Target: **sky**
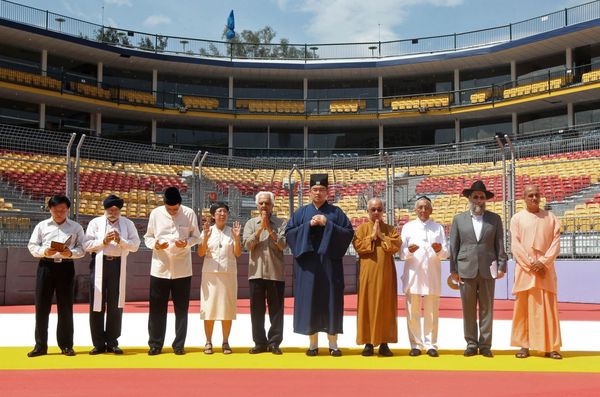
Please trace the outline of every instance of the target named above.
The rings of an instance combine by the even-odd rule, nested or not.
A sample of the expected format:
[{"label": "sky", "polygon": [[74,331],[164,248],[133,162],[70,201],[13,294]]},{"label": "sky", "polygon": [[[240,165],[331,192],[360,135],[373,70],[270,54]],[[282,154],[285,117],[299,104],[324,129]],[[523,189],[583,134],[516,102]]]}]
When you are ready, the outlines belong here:
[{"label": "sky", "polygon": [[257,30],[267,25],[272,27],[277,33],[275,41],[285,37],[292,43],[322,43],[382,41],[432,36],[477,30],[516,22],[582,4],[584,0],[365,0],[34,0],[11,0],[18,3],[92,22],[120,28],[165,35],[216,40],[220,40],[230,10],[234,9],[237,32],[245,29]]}]

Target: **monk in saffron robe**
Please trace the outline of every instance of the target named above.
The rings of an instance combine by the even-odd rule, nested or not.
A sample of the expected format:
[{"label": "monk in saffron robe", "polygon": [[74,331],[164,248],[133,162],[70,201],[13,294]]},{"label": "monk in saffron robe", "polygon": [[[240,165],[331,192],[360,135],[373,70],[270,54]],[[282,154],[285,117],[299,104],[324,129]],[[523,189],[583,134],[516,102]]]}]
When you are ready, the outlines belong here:
[{"label": "monk in saffron robe", "polygon": [[551,213],[540,208],[540,191],[536,185],[526,185],[524,189],[524,198],[527,208],[514,215],[510,223],[512,253],[516,262],[515,273],[515,281],[512,292],[516,297],[513,316],[511,346],[522,347],[516,355],[517,359],[529,357],[529,349],[545,352],[545,356],[555,359],[560,359],[561,335],[558,313],[557,294],[557,280],[554,263],[560,249],[560,221]]},{"label": "monk in saffron robe", "polygon": [[344,292],[344,277],[342,259],[353,237],[354,232],[350,221],[341,209],[328,203],[327,198],[328,174],[312,174],[310,181],[310,192],[312,203],[301,207],[293,214],[286,227],[285,235],[294,257],[294,280],[293,284],[294,300],[294,332],[309,335],[310,347],[305,353],[309,356],[318,356],[318,332],[327,332],[329,341],[329,355],[336,357],[343,355],[337,346],[337,334],[343,332]]},{"label": "monk in saffron robe", "polygon": [[357,333],[357,344],[365,344],[362,355],[371,357],[374,353],[374,346],[379,345],[378,354],[382,356],[392,356],[393,352],[389,348],[388,343],[397,343],[397,287],[396,270],[393,255],[400,250],[401,243],[398,233],[394,226],[385,224],[383,220],[384,209],[382,201],[377,197],[369,201],[367,205],[369,221],[359,226],[356,232],[353,244],[359,256],[359,277],[358,300]]}]

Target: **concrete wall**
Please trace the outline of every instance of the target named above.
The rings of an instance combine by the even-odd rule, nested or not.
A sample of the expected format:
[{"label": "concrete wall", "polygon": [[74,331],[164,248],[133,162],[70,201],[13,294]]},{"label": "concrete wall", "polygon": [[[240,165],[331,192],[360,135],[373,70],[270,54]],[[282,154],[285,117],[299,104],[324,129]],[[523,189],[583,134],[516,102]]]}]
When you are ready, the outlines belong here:
[{"label": "concrete wall", "polygon": [[[0,305],[30,305],[34,303],[34,292],[38,260],[32,257],[26,248],[0,248]],[[151,251],[145,250],[128,255],[127,270],[127,290],[126,297],[127,301],[147,301],[149,294]],[[76,284],[75,289],[75,302],[89,302],[89,268],[91,257],[87,254],[86,257],[75,261]],[[238,261],[238,298],[248,298],[249,293],[248,272],[248,254],[242,254]],[[347,255],[343,260],[344,266],[345,293],[351,294],[356,292],[356,258]],[[193,272],[191,298],[198,301],[200,297],[201,269],[203,259],[193,253]],[[285,268],[286,296],[292,296],[293,280],[293,258],[289,255],[285,255]]]}]

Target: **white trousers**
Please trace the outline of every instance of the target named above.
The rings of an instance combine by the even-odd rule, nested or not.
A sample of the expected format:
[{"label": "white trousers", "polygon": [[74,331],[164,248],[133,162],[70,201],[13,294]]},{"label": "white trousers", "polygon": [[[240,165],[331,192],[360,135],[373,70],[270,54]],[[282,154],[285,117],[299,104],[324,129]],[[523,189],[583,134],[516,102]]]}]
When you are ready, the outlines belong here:
[{"label": "white trousers", "polygon": [[428,295],[423,296],[423,329],[421,325],[421,295],[411,294],[406,294],[406,301],[407,324],[409,339],[412,349],[420,349],[422,350],[437,349],[438,326],[439,314],[439,308],[440,296]]}]

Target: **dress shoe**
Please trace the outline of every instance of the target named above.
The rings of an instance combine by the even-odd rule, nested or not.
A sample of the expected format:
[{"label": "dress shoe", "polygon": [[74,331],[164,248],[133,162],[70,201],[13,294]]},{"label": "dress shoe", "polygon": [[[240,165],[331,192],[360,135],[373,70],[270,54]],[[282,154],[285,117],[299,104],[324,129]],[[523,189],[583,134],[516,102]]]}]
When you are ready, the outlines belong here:
[{"label": "dress shoe", "polygon": [[71,348],[68,347],[68,348],[61,349],[62,354],[66,356],[74,356],[76,355],[75,351]]},{"label": "dress shoe", "polygon": [[124,351],[117,346],[111,347],[110,346],[106,348],[107,352],[112,353],[118,355],[122,355]]},{"label": "dress shoe", "polygon": [[410,350],[409,355],[410,356],[415,357],[421,355],[421,350],[419,349],[414,348]]},{"label": "dress shoe", "polygon": [[33,350],[27,353],[27,356],[30,357],[35,357],[45,355],[47,354],[47,348],[37,347],[36,345]]},{"label": "dress shoe", "polygon": [[318,355],[318,348],[314,348],[316,349],[309,349],[306,351],[306,355],[309,356],[313,357]]},{"label": "dress shoe", "polygon": [[277,355],[281,355],[283,354],[279,346],[274,345],[270,345],[268,349],[271,353]]},{"label": "dress shoe", "polygon": [[267,352],[268,350],[267,346],[257,345],[254,346],[254,347],[249,350],[249,354],[257,354]]},{"label": "dress shoe", "polygon": [[480,354],[485,357],[489,358],[493,358],[494,356],[492,352],[489,348],[481,348],[480,350]]},{"label": "dress shoe", "polygon": [[106,349],[104,348],[95,347],[88,353],[91,355],[96,355],[100,354],[105,353]]},{"label": "dress shoe", "polygon": [[178,348],[174,348],[173,350],[175,355],[185,355],[186,353],[184,349],[185,348],[179,347]]},{"label": "dress shoe", "polygon": [[477,348],[475,347],[467,347],[467,349],[465,350],[463,355],[466,357],[474,356],[477,355]]},{"label": "dress shoe", "polygon": [[162,349],[157,347],[151,347],[148,351],[148,355],[152,356],[160,354]]},{"label": "dress shoe", "polygon": [[428,349],[426,353],[427,353],[428,356],[433,357],[439,357],[438,351],[437,350],[432,348],[433,349]]},{"label": "dress shoe", "polygon": [[371,344],[366,344],[362,352],[361,353],[362,356],[373,356],[374,352],[374,346]]},{"label": "dress shoe", "polygon": [[390,350],[388,345],[386,344],[388,343],[384,343],[380,345],[378,351],[378,355],[386,357],[390,357],[393,356],[393,352]]},{"label": "dress shoe", "polygon": [[331,349],[330,347],[329,351],[330,355],[334,357],[341,357],[342,355],[342,354],[341,350],[337,349]]}]

